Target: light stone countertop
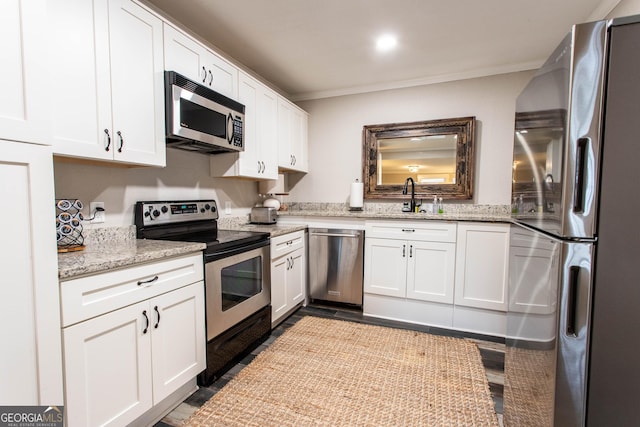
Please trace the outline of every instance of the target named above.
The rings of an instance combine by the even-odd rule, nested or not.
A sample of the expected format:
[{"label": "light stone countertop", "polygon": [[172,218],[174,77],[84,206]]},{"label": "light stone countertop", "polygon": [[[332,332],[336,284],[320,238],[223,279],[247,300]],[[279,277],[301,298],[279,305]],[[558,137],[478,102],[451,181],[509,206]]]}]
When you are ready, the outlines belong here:
[{"label": "light stone countertop", "polygon": [[416,220],[465,221],[490,222],[500,222],[507,223],[511,220],[510,215],[499,213],[484,212],[472,213],[453,212],[440,214],[426,213],[404,213],[372,212],[362,211],[358,212],[344,211],[323,211],[298,210],[294,211],[279,211],[278,215],[284,217],[317,217],[340,218],[371,219],[389,220],[393,219]]},{"label": "light stone countertop", "polygon": [[58,253],[58,272],[60,280],[67,280],[78,276],[103,272],[114,269],[151,261],[155,261],[170,257],[179,256],[203,250],[207,247],[205,243],[182,242],[151,240],[134,240],[128,244],[123,242],[110,245],[97,245],[89,246],[83,251],[64,253]]},{"label": "light stone countertop", "polygon": [[270,233],[271,238],[294,232],[308,229],[306,225],[294,224],[275,224],[271,225],[267,224],[235,223],[237,224],[226,224],[224,229],[245,231],[266,232]]}]

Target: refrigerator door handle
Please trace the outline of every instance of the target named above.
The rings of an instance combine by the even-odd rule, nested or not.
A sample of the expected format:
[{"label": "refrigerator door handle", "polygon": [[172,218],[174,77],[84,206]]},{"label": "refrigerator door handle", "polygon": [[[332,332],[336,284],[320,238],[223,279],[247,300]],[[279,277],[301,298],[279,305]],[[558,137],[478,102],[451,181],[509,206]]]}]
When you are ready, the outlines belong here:
[{"label": "refrigerator door handle", "polygon": [[567,292],[566,326],[566,335],[575,337],[577,336],[576,321],[577,302],[579,281],[580,267],[576,266],[572,266],[569,270],[569,280]]},{"label": "refrigerator door handle", "polygon": [[590,138],[586,137],[578,139],[576,147],[576,156],[575,179],[573,209],[573,213],[580,213],[584,212],[585,178],[586,166],[586,159],[590,142]]}]

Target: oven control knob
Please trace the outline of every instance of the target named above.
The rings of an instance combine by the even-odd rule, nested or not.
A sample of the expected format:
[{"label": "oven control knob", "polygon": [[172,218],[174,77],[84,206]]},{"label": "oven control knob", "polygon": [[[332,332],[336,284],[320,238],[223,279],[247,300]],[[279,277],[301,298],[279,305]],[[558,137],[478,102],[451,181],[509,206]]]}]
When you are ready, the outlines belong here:
[{"label": "oven control knob", "polygon": [[216,205],[212,205],[211,207],[211,211],[214,212],[216,212],[217,208],[216,210]]},{"label": "oven control knob", "polygon": [[205,211],[210,210],[211,206],[209,204],[205,204],[204,207],[204,209]]},{"label": "oven control knob", "polygon": [[148,211],[145,211],[144,214],[145,217],[148,217],[152,214]]},{"label": "oven control knob", "polygon": [[167,213],[168,211],[168,209],[166,205],[163,205],[161,208],[161,212],[163,213]]},{"label": "oven control knob", "polygon": [[153,214],[153,216],[157,218],[159,215],[160,217],[160,210],[159,212],[156,208],[156,210],[154,210],[152,214]]}]

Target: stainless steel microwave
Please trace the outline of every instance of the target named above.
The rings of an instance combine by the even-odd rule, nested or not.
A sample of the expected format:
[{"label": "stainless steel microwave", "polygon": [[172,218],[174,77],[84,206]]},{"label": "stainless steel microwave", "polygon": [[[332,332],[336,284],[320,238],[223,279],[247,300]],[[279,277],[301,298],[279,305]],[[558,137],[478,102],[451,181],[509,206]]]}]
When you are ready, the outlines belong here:
[{"label": "stainless steel microwave", "polygon": [[218,153],[244,151],[244,121],[245,107],[240,103],[195,82],[173,71],[165,71],[165,94],[166,136],[167,146],[175,148],[212,154]]}]

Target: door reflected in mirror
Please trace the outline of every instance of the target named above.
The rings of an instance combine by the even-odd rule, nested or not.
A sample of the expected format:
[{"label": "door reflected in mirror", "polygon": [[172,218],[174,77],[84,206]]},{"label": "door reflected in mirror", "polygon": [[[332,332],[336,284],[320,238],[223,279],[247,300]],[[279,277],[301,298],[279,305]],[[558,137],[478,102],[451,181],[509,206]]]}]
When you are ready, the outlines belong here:
[{"label": "door reflected in mirror", "polygon": [[363,181],[365,185],[365,199],[383,199],[406,198],[402,193],[404,184],[408,178],[412,178],[415,183],[416,198],[426,199],[437,195],[446,199],[473,199],[475,117],[460,118],[363,126]]}]

